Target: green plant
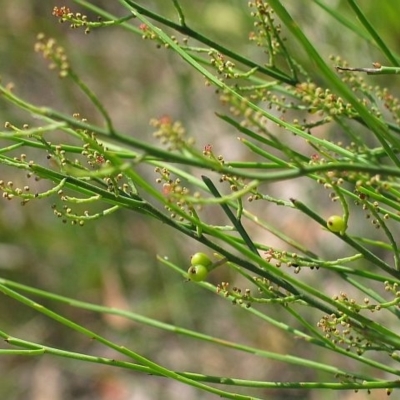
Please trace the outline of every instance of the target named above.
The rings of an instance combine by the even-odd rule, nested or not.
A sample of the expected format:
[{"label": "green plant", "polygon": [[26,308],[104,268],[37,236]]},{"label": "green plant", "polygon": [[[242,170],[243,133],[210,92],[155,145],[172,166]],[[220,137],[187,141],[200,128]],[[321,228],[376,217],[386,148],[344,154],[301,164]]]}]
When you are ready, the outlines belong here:
[{"label": "green plant", "polygon": [[[228,127],[223,146],[214,132],[202,146],[195,143],[196,129],[170,115],[149,116],[156,144],[123,131],[105,104],[108,99],[96,95],[69,57],[71,52],[43,33],[38,36],[35,48],[66,83],[79,89],[96,111],[89,120],[84,111],[62,112],[56,107],[38,105],[18,94],[18,85],[0,85],[1,102],[27,113],[13,117],[20,122],[4,121],[0,162],[5,168],[0,183],[4,200],[20,201],[24,206],[51,198],[54,216],[76,227],[100,223],[124,211],[138,215],[149,224],[154,221],[181,235],[189,248],[194,241],[215,254],[219,261],[212,264],[207,254],[195,253],[186,272],[188,256],[175,257],[167,235],[150,234],[151,242],[167,242],[157,259],[180,283],[188,277],[199,285],[186,285],[183,290],[192,302],[189,314],[198,307],[191,294],[202,288],[198,319],[210,319],[209,334],[179,326],[185,319],[172,323],[136,313],[80,300],[81,292],[62,297],[47,281],[45,290],[20,279],[0,278],[0,291],[14,304],[21,304],[112,351],[112,355],[97,356],[96,349],[64,349],[64,343],[44,344],[24,329],[17,337],[4,327],[0,334],[6,343],[0,355],[54,355],[79,361],[169,378],[223,398],[240,399],[278,398],[279,393],[324,389],[366,391],[383,388],[389,394],[399,386],[400,336],[397,332],[400,296],[400,259],[397,241],[400,220],[399,99],[387,89],[368,83],[358,72],[376,75],[400,72],[399,57],[392,51],[354,0],[347,0],[348,11],[340,11],[318,0],[310,1],[330,21],[336,21],[350,35],[361,37],[380,57],[385,56],[391,67],[375,62],[373,68],[351,67],[339,56],[326,57],[315,48],[291,10],[278,0],[250,0],[248,14],[255,29],[248,35],[262,61],[253,61],[242,47],[237,52],[193,28],[185,10],[191,6],[175,0],[158,13],[131,0],[120,0],[120,18],[86,0],[73,0],[80,11],[54,7],[54,17],[89,36],[111,28],[124,31],[173,56],[176,69],[189,67],[214,90],[220,102],[216,117]],[[141,347],[107,331],[95,324],[67,317],[66,306],[95,313],[116,315],[212,347],[212,354],[220,348],[237,350],[218,375],[192,351],[192,343],[183,343],[191,361],[188,373],[173,361],[167,362],[156,352],[150,356]],[[294,366],[283,379],[271,369],[262,374],[269,364]],[[240,363],[232,361],[251,353],[255,367],[234,369]],[[244,319],[247,338],[253,345],[244,345],[234,334]],[[125,237],[119,237],[114,242],[95,246],[98,259]],[[170,278],[165,297],[178,298],[182,295]],[[322,217],[332,213],[331,201],[344,216]],[[223,263],[228,267],[219,269],[205,282],[208,271]],[[230,328],[212,331],[225,317]],[[228,311],[222,304],[234,304],[239,311]],[[280,346],[280,337],[286,336],[291,345]],[[181,77],[183,90],[189,79]],[[223,332],[233,339],[219,337]],[[205,299],[207,289],[213,297]],[[352,21],[355,14],[361,25]],[[157,285],[152,279],[148,287]]]}]

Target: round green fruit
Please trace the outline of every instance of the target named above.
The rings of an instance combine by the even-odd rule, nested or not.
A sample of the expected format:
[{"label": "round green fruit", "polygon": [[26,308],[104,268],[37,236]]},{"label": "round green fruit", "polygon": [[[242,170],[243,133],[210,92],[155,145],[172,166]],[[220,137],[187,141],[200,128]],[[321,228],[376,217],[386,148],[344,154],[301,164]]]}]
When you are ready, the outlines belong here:
[{"label": "round green fruit", "polygon": [[199,265],[204,265],[205,267],[209,267],[212,263],[212,262],[208,256],[204,253],[200,252],[196,253],[191,257],[191,264],[192,266]]},{"label": "round green fruit", "polygon": [[333,215],[334,216],[329,217],[327,221],[327,226],[330,231],[337,233],[343,232],[346,230],[346,226],[344,220],[341,216]]},{"label": "round green fruit", "polygon": [[193,281],[196,282],[200,282],[205,280],[209,272],[206,266],[200,264],[198,265],[193,265],[189,268],[187,273],[188,275],[188,279]]}]

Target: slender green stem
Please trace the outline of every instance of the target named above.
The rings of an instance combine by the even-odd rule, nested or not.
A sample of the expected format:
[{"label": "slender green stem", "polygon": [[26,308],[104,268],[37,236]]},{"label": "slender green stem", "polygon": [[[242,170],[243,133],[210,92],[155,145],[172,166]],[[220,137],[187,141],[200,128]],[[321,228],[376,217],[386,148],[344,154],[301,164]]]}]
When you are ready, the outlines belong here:
[{"label": "slender green stem", "polygon": [[[39,304],[20,294],[0,283],[0,291],[4,294],[37,311],[72,329],[118,352],[155,371],[160,375],[167,377],[203,390],[220,396],[224,398],[244,400],[253,400],[253,398],[249,396],[244,396],[237,394],[224,391],[204,384],[184,376],[160,365],[144,357],[122,345],[119,345],[90,330],[85,328]],[[9,337],[7,341],[11,341]]]},{"label": "slender green stem", "polygon": [[78,86],[86,95],[104,118],[106,122],[107,129],[110,135],[111,135],[114,130],[112,121],[110,116],[108,112],[102,103],[94,93],[79,77],[71,68],[68,71],[68,75]]},{"label": "slender green stem", "polygon": [[[249,248],[252,251],[257,255],[259,255],[258,251],[256,247],[248,234],[244,228],[241,222],[232,212],[227,204],[221,203],[221,206],[224,211],[233,225],[241,236],[244,242]],[[205,176],[202,176],[203,181],[207,186],[212,194],[217,198],[222,198],[219,192],[215,186],[209,178]]]},{"label": "slender green stem", "polygon": [[[355,390],[359,389],[392,388],[397,381],[387,381],[383,380],[377,381],[364,381],[363,383],[353,382],[289,382],[272,382],[238,379],[227,377],[221,377],[199,374],[188,372],[182,372],[174,371],[178,374],[194,381],[242,387],[265,388],[279,388],[283,387],[292,389],[304,387],[310,388],[331,389],[338,390],[351,389]],[[0,336],[9,344],[25,348],[27,350],[22,350],[4,349],[0,350],[0,354],[5,355],[20,355],[35,356],[49,354],[61,357],[73,359],[80,361],[123,368],[138,372],[159,376],[163,376],[162,374],[149,368],[149,367],[124,361],[120,361],[103,357],[92,356],[58,349],[16,338],[9,335],[4,332],[0,331]],[[253,397],[242,397],[242,400],[258,400]],[[240,399],[240,397],[231,397],[234,398]]]},{"label": "slender green stem", "polygon": [[400,67],[391,67],[383,66],[376,64],[374,64],[373,68],[352,67],[348,67],[336,66],[336,69],[340,71],[361,72],[367,73],[369,75],[389,75],[396,74],[394,75],[400,74]]},{"label": "slender green stem", "polygon": [[380,36],[373,27],[360,8],[355,0],[348,0],[348,3],[355,13],[362,24],[366,29],[378,46],[386,56],[390,62],[399,68],[400,64],[390,50],[386,44],[384,40],[382,40]]},{"label": "slender green stem", "polygon": [[[288,363],[306,366],[310,368],[341,375],[352,375],[358,379],[364,379],[373,380],[372,378],[361,374],[355,374],[322,364],[300,358],[284,355],[280,355],[270,352],[231,342],[172,325],[165,323],[127,311],[97,305],[61,296],[4,279],[0,279],[0,284],[9,287],[17,289],[51,300],[64,303],[71,306],[102,313],[117,315],[151,326],[215,344],[246,352],[260,356]],[[253,308],[248,311],[284,330],[304,339],[308,342],[325,346],[317,340],[313,339],[281,322],[278,322]],[[364,359],[354,355],[356,360],[377,366],[381,369],[385,367],[370,360]],[[159,260],[168,265],[171,266],[169,262],[159,257]],[[338,348],[337,351],[347,355],[345,350]],[[387,367],[387,371],[392,373],[396,371]],[[53,349],[52,353],[58,355],[58,351]],[[114,361],[114,365],[124,366],[118,364]],[[211,289],[215,292],[215,287]]]},{"label": "slender green stem", "polygon": [[181,26],[185,27],[186,25],[185,18],[182,7],[181,6],[178,0],[172,0],[175,7],[177,11],[179,18],[179,22]]}]

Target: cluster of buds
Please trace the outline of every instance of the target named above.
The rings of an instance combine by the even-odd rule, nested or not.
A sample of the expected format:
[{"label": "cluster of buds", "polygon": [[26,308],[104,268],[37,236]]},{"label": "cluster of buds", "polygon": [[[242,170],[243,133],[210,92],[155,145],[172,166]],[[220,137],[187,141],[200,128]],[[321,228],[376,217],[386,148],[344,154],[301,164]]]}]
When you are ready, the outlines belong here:
[{"label": "cluster of buds", "polygon": [[[146,24],[142,22],[139,26],[139,29],[142,33],[142,39],[155,41],[157,44],[157,48],[162,48],[160,47],[169,48],[170,46],[169,44],[164,42],[153,30],[153,29]],[[170,38],[175,44],[179,45],[179,41],[177,37],[171,34]],[[188,37],[184,37],[183,36],[182,41],[186,46],[188,42]]]},{"label": "cluster of buds", "polygon": [[224,56],[220,53],[213,50],[209,51],[209,55],[211,58],[210,62],[212,66],[216,69],[217,72],[225,78],[228,79],[232,79],[237,78],[241,75],[239,73],[235,72],[235,65],[232,61],[228,60],[226,60]]},{"label": "cluster of buds", "polygon": [[[96,213],[92,213],[84,207],[82,211],[78,204],[84,204],[86,208],[88,204],[96,203],[101,200],[101,196],[97,195],[87,198],[77,198],[69,196],[65,193],[63,189],[59,189],[57,193],[61,201],[64,203],[61,208],[54,204],[52,206],[53,212],[56,217],[61,219],[63,223],[71,222],[71,225],[83,226],[85,222],[90,221],[104,217],[116,211],[121,207],[117,206],[113,206],[109,208]],[[72,207],[75,205],[79,207],[79,211],[75,210],[75,212]]]},{"label": "cluster of buds", "polygon": [[355,202],[356,205],[361,205],[364,212],[366,212],[366,219],[370,220],[373,226],[377,229],[381,228],[382,225],[385,225],[385,221],[393,217],[398,220],[398,214],[393,213],[393,212],[386,209],[381,208],[379,201],[370,201],[368,196],[361,192],[362,188],[360,186],[355,192],[359,198]]},{"label": "cluster of buds", "polygon": [[[219,180],[221,183],[225,182],[229,183],[230,187],[231,192],[236,192],[241,189],[245,187],[245,183],[242,179],[232,175],[228,174],[222,174]],[[203,153],[204,156],[218,163],[222,166],[225,164],[224,156],[220,155],[216,156],[213,151],[212,146],[211,144],[207,144],[204,148]]]},{"label": "cluster of buds", "polygon": [[256,284],[258,289],[259,294],[267,295],[271,297],[276,297],[274,296],[280,295],[280,287],[271,282],[269,279],[263,277],[255,276],[254,278],[253,276],[253,280]]},{"label": "cluster of buds", "polygon": [[90,144],[86,143],[83,147],[84,149],[81,154],[86,157],[88,165],[93,169],[97,169],[102,166],[108,164],[108,161],[103,154],[96,150],[91,149]]},{"label": "cluster of buds", "polygon": [[339,317],[334,314],[330,315],[324,315],[317,324],[317,327],[321,329],[327,339],[331,340],[334,345],[345,346],[346,350],[350,351],[355,348],[357,355],[362,355],[371,345],[371,343],[365,340],[365,338],[354,333],[348,318],[343,312]]},{"label": "cluster of buds", "polygon": [[[195,212],[193,205],[185,199],[190,195],[190,190],[186,187],[182,185],[180,178],[176,178],[175,180],[171,179],[171,173],[167,168],[163,168],[157,167],[154,171],[161,176],[155,180],[158,184],[162,184],[162,193],[167,199],[169,204],[175,203],[186,215],[186,213],[192,216]],[[166,208],[170,213],[171,218],[176,218],[177,216],[175,211],[170,206],[166,205]],[[179,221],[183,222],[185,218],[181,215],[179,217]],[[199,193],[194,193],[195,197],[199,197]]]},{"label": "cluster of buds", "polygon": [[80,13],[73,13],[67,6],[60,7],[53,7],[52,15],[58,18],[61,23],[65,22],[69,22],[72,29],[81,27],[85,27],[85,32],[87,35],[90,31],[88,24],[87,16]]},{"label": "cluster of buds", "polygon": [[245,308],[249,308],[254,303],[265,304],[282,303],[286,304],[298,301],[299,297],[288,294],[284,294],[279,287],[273,284],[265,278],[254,277],[252,282],[256,285],[258,296],[253,295],[250,289],[242,289],[236,286],[231,289],[228,282],[222,282],[217,285],[217,293],[224,297],[232,299],[232,304],[244,306]]},{"label": "cluster of buds", "polygon": [[231,93],[226,91],[221,94],[219,99],[223,105],[229,105],[229,109],[230,113],[236,117],[241,115],[247,118],[251,116],[255,117],[254,116],[255,112],[250,108],[246,99],[239,99]]},{"label": "cluster of buds", "polygon": [[388,282],[390,281],[385,281],[384,284],[384,288],[386,292],[390,292],[394,294],[396,298],[400,298],[399,284],[395,282],[394,283]]},{"label": "cluster of buds", "polygon": [[[25,205],[29,202],[36,199],[41,199],[48,198],[57,194],[65,184],[65,178],[56,185],[47,190],[40,190],[36,185],[33,189],[32,185],[25,184],[23,185],[18,185],[11,181],[6,182],[0,179],[0,189],[3,193],[2,198],[9,200],[18,199],[21,201],[21,205]],[[27,166],[29,168],[34,168],[35,165],[33,161],[26,161],[26,154],[21,154],[20,158],[13,158],[16,162],[15,166],[18,167],[23,168]],[[28,172],[27,177],[29,179],[34,177],[35,182],[41,181],[39,177],[35,176],[33,172]]]},{"label": "cluster of buds", "polygon": [[383,102],[384,107],[391,113],[394,121],[397,125],[400,125],[400,102],[399,98],[396,97],[389,93],[388,88],[383,88],[385,89],[377,89],[376,93],[378,98]]},{"label": "cluster of buds", "polygon": [[[229,184],[229,187],[232,192],[237,192],[242,189],[246,187],[246,184],[243,179],[229,174],[222,174],[219,180],[222,184],[223,183],[225,182]],[[254,195],[249,196],[249,201],[252,201],[257,196],[256,194]]]},{"label": "cluster of buds", "polygon": [[[76,212],[71,208],[77,204],[86,204],[101,201],[101,195],[95,194],[89,197],[79,198],[68,196],[65,192],[65,184],[68,176],[75,177],[77,182],[81,179],[86,181],[94,177],[103,179],[107,186],[107,190],[115,194],[121,191],[132,193],[132,187],[126,183],[126,179],[119,166],[114,167],[106,157],[107,147],[101,142],[97,140],[95,134],[78,128],[74,131],[80,136],[84,143],[81,151],[81,155],[76,158],[70,158],[71,154],[77,155],[75,151],[71,152],[70,146],[59,144],[53,144],[45,140],[41,128],[36,128],[40,135],[36,134],[35,129],[29,129],[29,124],[24,124],[22,129],[6,121],[5,127],[12,130],[15,134],[37,139],[42,144],[47,152],[48,171],[54,169],[61,172],[64,177],[56,185],[45,191],[38,186],[17,184],[11,181],[7,182],[0,180],[0,189],[3,193],[3,198],[8,200],[20,199],[23,206],[32,200],[46,198],[57,195],[63,204],[59,210],[56,204],[52,207],[55,215],[65,222],[69,221],[73,224],[82,226],[85,221],[96,219],[109,214],[118,208],[118,205],[94,214],[85,209]],[[21,154],[8,161],[17,168],[28,170],[28,178],[34,177],[35,181],[39,181],[42,173],[40,167],[33,160],[29,160],[27,154]],[[80,118],[79,114],[74,114],[74,117],[86,122],[85,118]],[[50,180],[45,173],[46,182]],[[100,188],[104,191],[104,184]],[[88,165],[85,165],[85,159]]]},{"label": "cluster of buds", "polygon": [[186,138],[186,131],[181,122],[179,121],[173,121],[170,116],[163,116],[158,119],[154,118],[150,120],[150,125],[157,129],[153,134],[154,137],[160,140],[162,144],[167,146],[170,151],[174,150],[178,150],[182,149],[186,147],[190,147],[194,145],[194,138]]},{"label": "cluster of buds", "polygon": [[321,165],[326,163],[326,162],[325,158],[321,157],[321,155],[317,153],[315,153],[310,156],[309,164],[312,165]]},{"label": "cluster of buds", "polygon": [[225,161],[224,162],[224,157],[221,155],[216,155],[213,150],[213,146],[211,144],[207,144],[206,146],[205,144],[203,151],[203,155],[211,160],[212,160],[216,162],[221,165],[224,165]]},{"label": "cluster of buds", "polygon": [[70,70],[70,66],[64,47],[58,46],[56,40],[52,38],[46,38],[44,34],[40,33],[37,37],[37,42],[35,45],[35,51],[42,54],[45,59],[50,61],[49,68],[52,69],[59,69],[59,77],[65,77],[69,74]]},{"label": "cluster of buds", "polygon": [[[257,132],[267,134],[265,135],[270,135],[270,131],[268,129],[268,119],[260,112],[253,110],[249,105],[249,101],[256,102],[259,100],[268,102],[267,108],[270,109],[275,106],[276,110],[284,114],[287,108],[292,108],[292,104],[283,104],[283,99],[278,100],[278,96],[276,96],[269,91],[265,91],[262,89],[256,89],[250,93],[246,93],[241,99],[226,90],[220,95],[219,99],[223,105],[229,107],[229,112],[235,117],[241,118],[240,125],[244,127],[257,130]],[[275,100],[280,103],[274,103]]]},{"label": "cluster of buds", "polygon": [[232,304],[244,305],[247,308],[249,308],[254,300],[254,299],[251,294],[251,290],[247,289],[243,290],[237,287],[233,287],[231,293],[230,293],[233,298]]},{"label": "cluster of buds", "polygon": [[234,287],[231,291],[229,287],[229,282],[221,282],[221,283],[217,285],[217,293],[226,298],[230,297],[231,299],[232,297],[232,304],[237,305],[241,305],[247,308],[251,307],[251,302],[249,301],[250,297],[250,289],[246,289],[243,294],[241,289]]},{"label": "cluster of buds", "polygon": [[[339,312],[338,315],[333,314],[323,316],[317,325],[324,333],[326,338],[331,340],[336,345],[344,345],[348,351],[355,349],[357,354],[361,355],[367,350],[371,348],[372,344],[364,335],[357,334],[357,328],[353,328],[349,317],[343,312]],[[346,293],[341,292],[339,295],[333,297],[334,300],[343,305],[351,311],[358,313],[363,310],[367,310],[370,312],[376,312],[393,305],[392,302],[379,304],[372,304],[369,298],[364,298],[362,302],[358,303],[355,299],[349,298]],[[392,291],[396,292],[396,303],[398,298],[400,298],[400,294],[397,294],[397,285],[392,285],[388,282],[385,282],[385,289],[388,291]]]},{"label": "cluster of buds", "polygon": [[[73,212],[71,207],[67,205],[64,205],[61,210],[58,210],[56,205],[54,204],[53,203],[52,207],[54,214],[56,217],[61,219],[63,223],[67,223],[69,220],[71,223],[71,225],[76,225],[83,226],[84,224],[84,219],[79,215]],[[89,212],[85,211],[83,216],[88,217],[89,216]],[[60,197],[64,194],[61,190],[59,193]]]},{"label": "cluster of buds", "polygon": [[55,6],[53,9],[52,14],[58,18],[64,19],[63,20],[64,22],[66,18],[73,16],[73,14],[70,9],[70,8],[65,6],[59,7],[61,8]]},{"label": "cluster of buds", "polygon": [[249,3],[249,7],[256,10],[251,12],[251,14],[255,19],[254,26],[257,29],[249,34],[249,39],[257,44],[257,46],[265,48],[270,57],[270,64],[272,64],[273,57],[281,51],[282,41],[280,37],[281,32],[281,28],[280,24],[275,24],[274,17],[274,11],[268,4],[261,0],[256,0]]},{"label": "cluster of buds", "polygon": [[303,82],[296,86],[297,96],[303,104],[304,102],[308,107],[308,111],[312,113],[317,113],[320,115],[339,116],[344,115],[350,118],[357,116],[355,112],[350,104],[346,104],[341,97],[335,95],[328,89],[324,89],[311,82]]},{"label": "cluster of buds", "polygon": [[143,23],[139,25],[139,29],[142,31],[142,38],[145,39],[155,40],[158,37],[149,26]]},{"label": "cluster of buds", "polygon": [[318,271],[319,267],[313,262],[302,258],[296,253],[290,253],[286,251],[281,251],[271,248],[264,253],[264,257],[267,262],[271,263],[272,260],[276,263],[274,264],[278,269],[284,265],[289,268],[293,268],[294,273],[299,274],[302,267],[308,267],[310,270],[317,269]]},{"label": "cluster of buds", "polygon": [[15,187],[12,181],[5,182],[2,180],[0,180],[0,190],[4,192],[2,196],[4,199],[11,200],[16,197],[21,199],[21,205],[25,205],[27,203],[32,199],[38,197],[38,194],[34,194],[30,193],[30,186],[26,185],[23,188]]}]

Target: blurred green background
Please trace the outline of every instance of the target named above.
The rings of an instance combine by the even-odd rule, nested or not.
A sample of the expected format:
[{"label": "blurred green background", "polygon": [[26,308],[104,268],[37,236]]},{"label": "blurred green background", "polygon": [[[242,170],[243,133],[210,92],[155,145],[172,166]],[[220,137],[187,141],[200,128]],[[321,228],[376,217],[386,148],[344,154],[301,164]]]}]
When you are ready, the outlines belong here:
[{"label": "blurred green background", "polygon": [[[156,261],[156,254],[166,256],[186,270],[190,254],[204,248],[159,223],[126,211],[122,211],[79,228],[63,223],[54,216],[51,206],[57,199],[33,202],[22,208],[18,201],[0,202],[0,272],[3,277],[76,299],[117,307],[226,339],[268,350],[308,357],[311,349],[248,316],[239,307],[230,307],[215,295],[188,283]],[[39,31],[55,38],[65,49],[75,70],[104,103],[118,130],[154,144],[149,119],[165,115],[181,120],[200,148],[210,142],[218,153],[232,160],[249,157],[236,141],[237,134],[215,117],[214,112],[222,109],[214,90],[205,87],[204,80],[173,54],[118,27],[94,30],[88,35],[59,23],[51,14],[54,6],[69,6],[72,11],[92,15],[70,1],[0,0],[0,73],[3,83],[13,82],[17,93],[37,105],[49,105],[68,114],[78,112],[92,122],[102,123],[101,118],[77,88],[48,69],[44,60],[32,50]],[[0,398],[11,400],[82,400],[213,399],[212,395],[196,391],[175,382],[102,366],[44,356],[35,358],[5,357],[0,358]],[[276,380],[318,380],[318,375],[314,372],[201,343],[114,317],[107,317],[69,307],[44,303],[63,315],[164,365],[177,370],[251,379]],[[181,0],[189,25],[258,62],[266,62],[265,55],[248,41],[248,33],[253,27],[246,1]],[[356,66],[368,66],[374,61],[386,62],[382,55],[360,38],[348,33],[311,1],[283,1],[324,57],[340,55]],[[0,302],[1,329],[12,335],[63,349],[113,358],[114,353],[3,296]],[[359,2],[376,28],[394,50],[400,52],[400,28],[392,0]],[[304,236],[306,222],[293,215],[271,215],[271,222],[326,257],[341,249],[341,243],[330,240],[330,247],[326,249],[326,233],[311,230]],[[293,391],[266,392],[249,390],[245,393],[269,399],[338,399],[363,399],[364,394]],[[294,195],[306,202],[314,193],[301,181],[268,186],[270,192],[286,199]],[[0,99],[0,119],[18,125],[31,121],[30,117]],[[0,179],[22,185],[27,183],[45,190],[47,182],[30,182],[22,173],[0,166]],[[175,19],[172,1],[154,0],[141,3]],[[119,17],[128,13],[116,1],[105,0],[92,2]],[[212,282],[228,281],[240,285],[240,281],[224,267],[211,275]],[[358,23],[344,1],[325,1],[353,21]],[[275,246],[283,247],[272,235],[254,230],[255,239]],[[389,85],[394,92],[392,77],[366,78],[373,84]],[[153,181],[157,178],[151,168],[143,168],[143,174]],[[337,291],[335,285],[325,280],[323,284],[327,291]],[[46,163],[45,154],[32,152],[31,156]],[[216,207],[208,217],[223,221]],[[386,398],[383,392],[375,392],[368,399]],[[268,313],[277,316],[281,309],[269,306]],[[317,358],[325,362],[333,355],[320,353]],[[326,200],[326,208],[334,207]]]}]

